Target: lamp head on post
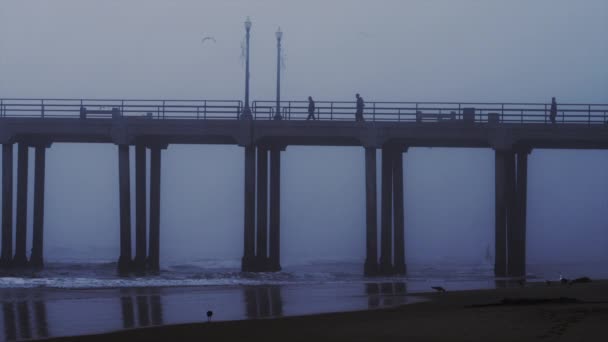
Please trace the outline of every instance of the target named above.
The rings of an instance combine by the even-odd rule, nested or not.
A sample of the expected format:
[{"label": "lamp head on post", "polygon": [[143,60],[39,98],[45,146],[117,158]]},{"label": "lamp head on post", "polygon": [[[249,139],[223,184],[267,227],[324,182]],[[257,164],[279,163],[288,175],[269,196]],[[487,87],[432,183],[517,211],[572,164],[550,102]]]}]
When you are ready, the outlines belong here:
[{"label": "lamp head on post", "polygon": [[280,26],[275,34],[276,34],[276,37],[279,42],[282,39],[283,33],[281,30]]},{"label": "lamp head on post", "polygon": [[251,29],[252,23],[249,16],[248,16],[245,22],[244,23],[246,31],[249,31]]}]

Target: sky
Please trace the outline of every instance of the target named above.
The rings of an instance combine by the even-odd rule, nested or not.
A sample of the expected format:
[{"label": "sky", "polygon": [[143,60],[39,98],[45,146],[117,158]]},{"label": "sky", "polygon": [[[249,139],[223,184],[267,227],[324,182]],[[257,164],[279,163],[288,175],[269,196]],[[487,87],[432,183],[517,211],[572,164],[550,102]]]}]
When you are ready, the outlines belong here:
[{"label": "sky", "polygon": [[[305,100],[310,94],[317,100],[350,100],[359,92],[368,101],[549,102],[554,95],[560,103],[608,103],[608,2],[602,0],[477,1],[473,0],[346,1],[244,0],[145,0],[5,0],[0,3],[0,97],[43,98],[240,99],[244,95],[243,22],[251,16],[251,100],[274,100],[276,76],[276,30],[280,26],[283,32],[282,99]],[[494,243],[494,156],[492,150],[415,148],[404,155],[407,261],[423,263],[451,260],[477,263]],[[364,158],[362,148],[314,147],[289,147],[282,158],[282,250],[284,263],[320,259],[364,259]],[[163,263],[215,258],[238,260],[242,254],[243,150],[235,146],[204,146],[180,145],[163,150],[161,229],[161,258]],[[530,156],[528,228],[528,262],[547,262],[569,260],[608,260],[608,224],[603,214],[608,210],[608,153],[601,151],[558,151],[534,150]],[[118,254],[118,187],[116,146],[95,144],[55,144],[48,150],[45,245],[48,259],[115,259]]]}]

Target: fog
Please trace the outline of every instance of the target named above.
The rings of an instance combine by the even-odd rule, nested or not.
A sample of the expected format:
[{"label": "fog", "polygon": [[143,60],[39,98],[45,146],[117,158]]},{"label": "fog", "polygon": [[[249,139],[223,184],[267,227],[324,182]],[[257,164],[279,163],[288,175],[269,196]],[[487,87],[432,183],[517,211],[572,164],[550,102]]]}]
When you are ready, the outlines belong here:
[{"label": "fog", "polygon": [[[275,97],[276,51],[274,33],[280,25],[284,33],[285,61],[281,90],[283,99],[352,100],[358,91],[368,101],[446,101],[549,102],[554,95],[560,103],[608,103],[608,1],[596,0],[480,1],[448,1],[276,0],[142,1],[94,0],[4,1],[0,4],[0,98],[30,98],[243,99],[244,71],[241,45],[244,39],[243,22],[248,15],[253,22],[251,44],[251,99],[269,99]],[[404,156],[406,255],[408,263],[418,264],[444,262],[482,263],[487,247],[494,249],[494,155],[491,149],[411,148]],[[282,155],[281,245],[283,265],[317,260],[363,260],[365,243],[364,151],[360,147],[289,147]],[[243,149],[235,146],[172,145],[162,153],[161,263],[165,265],[211,259],[239,262],[243,246]],[[527,262],[533,263],[608,261],[608,176],[608,151],[533,150],[529,160]],[[45,251],[47,260],[115,260],[118,256],[118,171],[116,146],[108,144],[54,144],[47,152]],[[31,237],[31,202],[28,223]],[[211,35],[216,41],[201,41]]]}]

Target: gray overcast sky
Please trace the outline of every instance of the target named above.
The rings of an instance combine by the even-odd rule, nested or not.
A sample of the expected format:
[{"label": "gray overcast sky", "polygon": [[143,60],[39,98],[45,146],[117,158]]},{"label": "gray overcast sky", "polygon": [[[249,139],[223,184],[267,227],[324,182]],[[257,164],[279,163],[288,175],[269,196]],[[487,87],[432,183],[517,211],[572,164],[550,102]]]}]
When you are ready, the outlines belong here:
[{"label": "gray overcast sky", "polygon": [[[283,76],[283,98],[303,100],[310,94],[318,100],[350,100],[357,91],[367,100],[434,101],[523,101],[548,102],[553,95],[561,102],[608,103],[608,1],[604,0],[458,0],[379,1],[343,0],[173,0],[2,0],[0,7],[0,97],[243,99],[244,75],[241,46],[244,39],[243,22],[248,15],[252,20],[252,99],[274,99],[276,56],[274,32],[282,26],[287,60]],[[493,155],[491,150],[410,149],[405,158],[407,249],[409,261],[453,260],[456,253],[469,262],[482,259],[487,245],[493,246]],[[283,159],[282,250],[286,260],[318,258],[364,258],[363,151],[359,148],[317,148],[289,147]],[[163,153],[162,260],[221,257],[238,259],[242,252],[242,149],[230,146],[172,146]],[[557,256],[552,250],[578,246],[572,253],[585,260],[608,260],[608,234],[605,222],[608,159],[605,152],[534,151],[530,158],[529,258],[533,261],[548,261]],[[55,145],[49,150],[45,244],[50,257],[98,257],[112,259],[118,255],[117,157],[114,145]],[[217,42],[200,43],[204,36],[213,36]],[[559,253],[563,260],[571,254]]]},{"label": "gray overcast sky", "polygon": [[[279,25],[283,28],[287,60],[283,86],[284,98],[301,99],[311,94],[320,99],[350,99],[355,92],[361,92],[367,100],[540,101],[555,96],[563,102],[608,102],[608,39],[608,3],[604,0],[515,0],[508,1],[444,0],[372,1],[350,0],[279,0],[176,0],[109,0],[103,1],[81,0],[3,0],[0,9],[0,92],[3,96],[50,97],[243,98],[243,70],[240,45],[244,35],[243,22],[248,14],[252,20],[252,98],[273,98],[276,60],[274,33]],[[203,36],[214,36],[217,42],[200,43]]]}]

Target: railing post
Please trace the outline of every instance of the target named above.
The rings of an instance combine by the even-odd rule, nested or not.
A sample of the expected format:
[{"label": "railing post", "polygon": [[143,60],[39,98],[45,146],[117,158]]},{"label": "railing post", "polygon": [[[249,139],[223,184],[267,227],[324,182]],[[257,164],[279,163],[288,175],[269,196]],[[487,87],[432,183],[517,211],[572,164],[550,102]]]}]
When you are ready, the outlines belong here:
[{"label": "railing post", "polygon": [[45,116],[45,110],[44,103],[44,99],[41,99],[41,117],[44,118]]},{"label": "railing post", "polygon": [[[165,100],[163,100],[162,103],[162,116],[164,120],[165,118]],[[124,113],[123,114],[124,116]]]},{"label": "railing post", "polygon": [[124,116],[124,100],[121,100],[121,111],[123,118]]},{"label": "railing post", "polygon": [[373,106],[373,120],[371,121],[375,122],[376,112],[376,104],[374,101]]},{"label": "railing post", "polygon": [[204,100],[204,118],[206,121],[207,117],[207,100]]},{"label": "railing post", "polygon": [[333,120],[333,102],[331,102],[330,105],[330,120]]},{"label": "railing post", "polygon": [[402,109],[398,108],[398,122],[400,122],[401,110]]},{"label": "railing post", "polygon": [[199,110],[200,112],[200,107],[198,106],[196,106],[196,116],[197,120],[199,119],[200,115]]},{"label": "railing post", "polygon": [[[504,104],[501,104],[501,122],[504,122]],[[460,104],[459,107],[460,109]]]},{"label": "railing post", "polygon": [[591,124],[591,105],[588,105],[588,126],[592,125]]}]

